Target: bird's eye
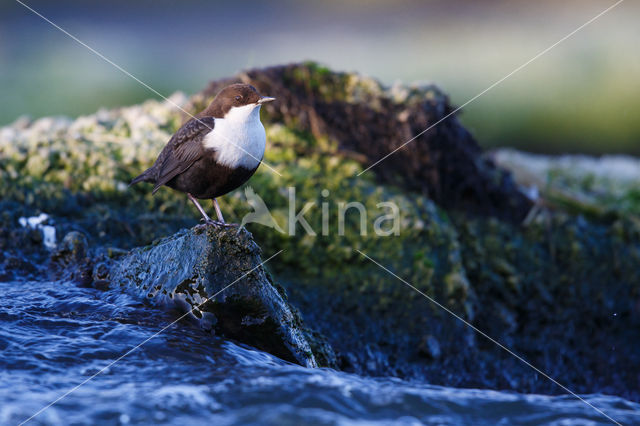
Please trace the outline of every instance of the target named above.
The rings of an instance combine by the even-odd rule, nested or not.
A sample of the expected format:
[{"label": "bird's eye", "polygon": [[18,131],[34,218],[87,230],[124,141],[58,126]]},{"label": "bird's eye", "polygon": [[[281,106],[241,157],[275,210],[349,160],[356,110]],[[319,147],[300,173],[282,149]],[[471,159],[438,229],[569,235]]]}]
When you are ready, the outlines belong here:
[{"label": "bird's eye", "polygon": [[235,97],[235,100],[238,101],[241,99],[241,96],[239,95]]}]

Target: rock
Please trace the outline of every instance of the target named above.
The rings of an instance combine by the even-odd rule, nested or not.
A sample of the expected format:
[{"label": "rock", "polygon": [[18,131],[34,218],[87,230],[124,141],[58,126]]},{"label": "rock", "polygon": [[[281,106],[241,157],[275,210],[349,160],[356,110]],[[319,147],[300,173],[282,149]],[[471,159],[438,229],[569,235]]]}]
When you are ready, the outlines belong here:
[{"label": "rock", "polygon": [[94,266],[92,274],[92,286],[98,289],[105,290],[109,289],[109,283],[108,279],[109,275],[109,266],[107,262],[99,262]]},{"label": "rock", "polygon": [[[619,155],[609,155],[598,157],[582,155],[572,155],[552,156],[519,152],[511,149],[501,149],[490,153],[494,162],[504,168],[511,171],[516,182],[528,190],[539,206],[567,211],[600,221],[610,221],[626,217],[633,217],[636,221],[640,219],[640,159]],[[537,208],[529,216],[529,222],[535,219],[536,211],[540,217],[541,208]]]},{"label": "rock", "polygon": [[80,263],[82,261],[87,257],[88,247],[88,243],[86,238],[82,233],[75,231],[66,234],[59,248],[52,256],[53,260],[64,265],[68,265]]},{"label": "rock", "polygon": [[[354,73],[336,72],[312,62],[247,70],[232,78],[213,81],[202,93],[192,99],[192,109],[195,114],[226,85],[237,82],[252,84],[262,93],[274,94],[279,100],[265,106],[268,121],[283,122],[304,132],[311,132],[315,138],[328,137],[338,142],[339,153],[351,157],[367,168],[389,154],[395,152],[371,170],[381,182],[401,185],[407,189],[425,194],[443,207],[520,222],[532,207],[532,202],[522,193],[509,174],[482,155],[482,150],[476,140],[459,122],[447,95],[435,85],[385,87],[377,80]],[[415,137],[413,141],[396,151],[401,145]],[[434,128],[424,131],[438,123]]]},{"label": "rock", "polygon": [[111,269],[109,277],[112,286],[117,286],[156,305],[173,305],[186,312],[204,328],[212,330],[216,334],[230,338],[268,352],[285,360],[309,367],[316,367],[317,363],[304,333],[300,317],[294,314],[261,265],[260,250],[247,230],[234,227],[208,226],[197,226],[156,242],[152,245],[135,249],[118,261]]},{"label": "rock", "polygon": [[83,233],[73,231],[66,234],[56,251],[51,256],[51,264],[54,275],[58,278],[72,281],[80,285],[87,286],[93,282],[92,262],[88,255],[89,248],[87,239]]}]

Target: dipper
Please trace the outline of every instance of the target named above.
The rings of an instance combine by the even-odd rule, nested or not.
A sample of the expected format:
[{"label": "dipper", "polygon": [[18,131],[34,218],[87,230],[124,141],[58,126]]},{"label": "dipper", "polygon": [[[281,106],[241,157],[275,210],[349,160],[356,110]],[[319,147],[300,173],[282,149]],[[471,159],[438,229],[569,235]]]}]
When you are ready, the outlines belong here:
[{"label": "dipper", "polygon": [[254,86],[246,84],[233,84],[220,91],[208,107],[195,117],[186,122],[171,138],[159,155],[154,165],[132,180],[131,185],[141,182],[154,183],[153,194],[163,185],[185,193],[202,215],[205,223],[217,223],[210,218],[196,199],[212,199],[218,219],[218,223],[225,223],[216,198],[228,193],[242,185],[254,174],[263,158],[266,141],[265,129],[260,120],[259,110],[262,104],[275,100],[273,97],[261,96]]}]

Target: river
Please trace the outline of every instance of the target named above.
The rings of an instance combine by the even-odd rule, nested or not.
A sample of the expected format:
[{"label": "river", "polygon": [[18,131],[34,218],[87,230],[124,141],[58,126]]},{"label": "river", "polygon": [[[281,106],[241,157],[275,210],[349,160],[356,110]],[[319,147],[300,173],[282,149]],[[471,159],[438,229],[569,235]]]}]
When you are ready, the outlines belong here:
[{"label": "river", "polygon": [[[612,423],[588,405],[572,396],[531,395],[491,390],[449,388],[391,378],[372,378],[326,369],[307,369],[278,359],[266,353],[205,333],[188,321],[179,322],[157,335],[159,331],[178,317],[178,312],[153,308],[116,290],[104,291],[79,287],[67,282],[30,281],[0,283],[0,385],[0,425],[19,424],[81,383],[85,383],[30,420],[28,424],[64,425],[85,424],[165,424],[187,425],[209,424],[224,425],[247,424],[298,425],[364,424],[503,425],[591,425]],[[622,424],[640,424],[640,405],[615,396],[583,395],[585,399]],[[125,353],[147,339],[146,343],[92,379],[87,380]]]}]

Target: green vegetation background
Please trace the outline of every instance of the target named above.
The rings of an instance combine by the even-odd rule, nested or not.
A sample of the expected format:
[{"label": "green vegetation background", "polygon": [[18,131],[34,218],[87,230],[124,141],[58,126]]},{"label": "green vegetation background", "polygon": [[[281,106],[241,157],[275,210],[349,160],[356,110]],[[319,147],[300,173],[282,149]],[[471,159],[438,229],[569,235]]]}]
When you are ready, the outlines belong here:
[{"label": "green vegetation background", "polygon": [[[174,92],[197,93],[211,80],[232,75],[242,69],[314,59],[336,70],[357,71],[385,82],[435,81],[459,106],[602,11],[608,4],[595,0],[555,2],[435,0],[424,2],[407,0],[399,2],[290,2],[282,0],[242,8],[230,1],[212,2],[190,0],[178,11],[167,1],[155,2],[152,9],[145,4],[120,1],[103,4],[65,0],[56,3],[34,0],[29,4],[159,91],[167,95]],[[535,152],[640,153],[640,58],[637,53],[637,19],[640,3],[626,1],[466,107],[460,119],[485,147],[508,146]],[[137,104],[155,95],[13,1],[0,6],[0,124],[8,124],[25,113],[34,118],[55,115],[78,116],[106,107]],[[239,22],[252,22],[250,34]]]}]

